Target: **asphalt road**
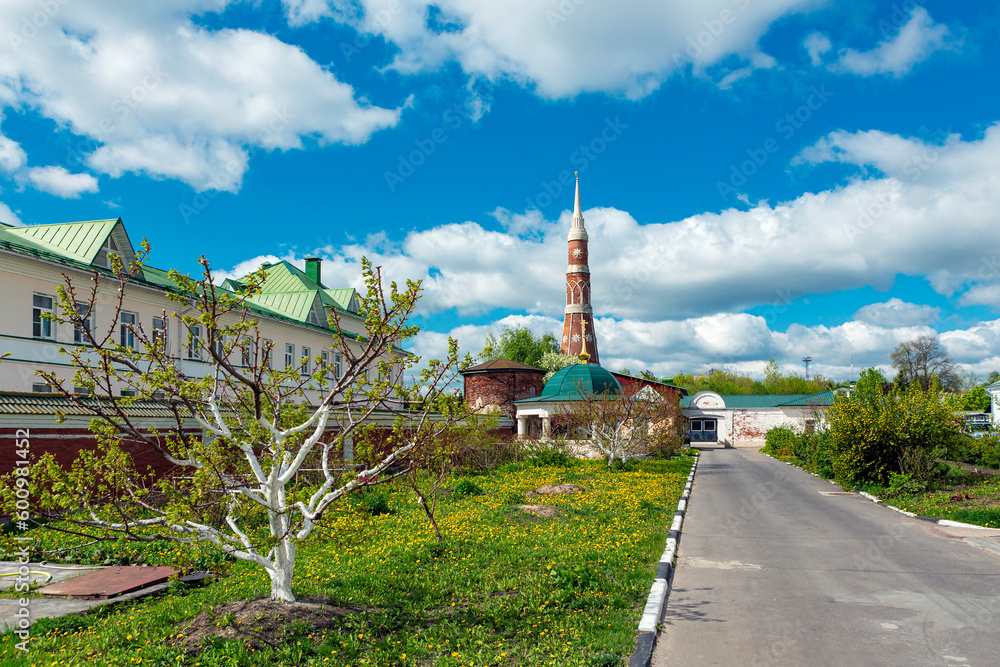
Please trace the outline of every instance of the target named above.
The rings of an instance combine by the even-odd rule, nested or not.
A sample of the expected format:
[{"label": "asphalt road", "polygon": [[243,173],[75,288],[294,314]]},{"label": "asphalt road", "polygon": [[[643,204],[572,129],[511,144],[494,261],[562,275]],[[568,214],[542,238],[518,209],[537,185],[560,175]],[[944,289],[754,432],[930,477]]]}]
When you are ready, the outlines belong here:
[{"label": "asphalt road", "polygon": [[652,663],[654,667],[720,665],[1000,665],[1000,555],[960,539],[976,532],[944,529],[932,523],[906,517],[750,449],[703,449],[679,547],[677,569]]}]

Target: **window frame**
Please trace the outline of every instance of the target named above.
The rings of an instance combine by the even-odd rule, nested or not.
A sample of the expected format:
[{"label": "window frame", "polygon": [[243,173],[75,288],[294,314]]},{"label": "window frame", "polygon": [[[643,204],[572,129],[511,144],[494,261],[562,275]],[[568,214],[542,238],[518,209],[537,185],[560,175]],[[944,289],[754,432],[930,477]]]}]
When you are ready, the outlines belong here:
[{"label": "window frame", "polygon": [[[169,356],[169,318],[162,316],[155,316],[152,318],[151,337],[151,341],[154,347],[162,340],[164,353]],[[159,321],[161,326],[157,327],[157,321]]]},{"label": "window frame", "polygon": [[[46,314],[54,315],[56,300],[54,296],[41,293],[34,292],[32,302],[32,338],[43,340],[56,340],[56,322],[50,318],[42,316]],[[47,299],[49,302],[49,306],[39,305],[39,299]]]},{"label": "window frame", "polygon": [[[138,324],[139,320],[138,314],[132,311],[126,311],[122,310],[119,315],[120,337],[120,342],[121,346],[131,350],[135,350],[135,328]],[[131,317],[133,321],[129,322],[124,321],[126,317]]]},{"label": "window frame", "polygon": [[190,325],[188,328],[188,335],[185,348],[185,358],[192,360],[202,360],[201,351],[201,342],[202,334],[200,325]]},{"label": "window frame", "polygon": [[[89,302],[73,302],[76,309],[76,314],[82,321],[82,326],[78,325],[73,327],[73,340],[74,344],[85,345],[90,345],[85,336],[84,331],[92,333],[93,329],[93,310]],[[84,316],[84,309],[86,309],[86,313]]]}]

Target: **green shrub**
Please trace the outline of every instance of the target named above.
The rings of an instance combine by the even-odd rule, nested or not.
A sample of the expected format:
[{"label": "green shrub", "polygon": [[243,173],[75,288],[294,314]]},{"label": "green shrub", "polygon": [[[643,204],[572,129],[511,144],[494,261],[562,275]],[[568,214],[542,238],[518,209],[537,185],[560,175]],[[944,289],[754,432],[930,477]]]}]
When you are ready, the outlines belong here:
[{"label": "green shrub", "polygon": [[792,452],[794,456],[805,462],[805,468],[827,479],[832,479],[834,475],[833,468],[833,455],[832,438],[828,432],[805,434],[798,435],[792,446]]},{"label": "green shrub", "polygon": [[526,461],[527,465],[540,466],[545,466],[568,467],[573,464],[573,458],[569,456],[559,448],[554,446],[540,447],[532,453]]},{"label": "green shrub", "polygon": [[610,465],[610,470],[613,472],[633,472],[637,469],[636,459],[629,459],[625,461],[616,458]]},{"label": "green shrub", "polygon": [[937,452],[942,451],[954,440],[958,432],[958,425],[947,402],[941,400],[937,386],[924,391],[916,384],[904,391],[884,392],[885,378],[876,369],[866,369],[862,373],[852,396],[838,396],[827,414],[829,425],[831,471],[835,480],[846,487],[855,488],[870,484],[887,485],[893,472],[906,473],[926,483],[940,473],[934,458]]},{"label": "green shrub", "polygon": [[483,489],[470,479],[463,479],[458,482],[454,488],[454,493],[467,496],[478,496],[484,493]]},{"label": "green shrub", "polygon": [[948,459],[992,469],[1000,469],[1000,433],[993,432],[976,439],[964,434],[957,435],[949,444],[945,455]]},{"label": "green shrub", "polygon": [[394,513],[389,504],[387,496],[382,491],[369,491],[360,494],[360,501],[369,514],[373,516],[385,515]]},{"label": "green shrub", "polygon": [[791,427],[784,426],[769,429],[765,436],[765,445],[762,450],[764,453],[779,457],[787,457],[794,456],[792,448],[798,439],[798,436]]}]

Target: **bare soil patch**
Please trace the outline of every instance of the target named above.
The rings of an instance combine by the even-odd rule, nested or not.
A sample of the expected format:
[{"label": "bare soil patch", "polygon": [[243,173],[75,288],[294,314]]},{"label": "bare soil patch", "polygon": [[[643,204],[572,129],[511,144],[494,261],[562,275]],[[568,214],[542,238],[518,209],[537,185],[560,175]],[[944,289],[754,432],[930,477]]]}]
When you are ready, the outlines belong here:
[{"label": "bare soil patch", "polygon": [[559,484],[555,485],[548,485],[542,486],[535,490],[527,493],[525,496],[529,498],[541,495],[569,494],[586,491],[586,488],[573,484]]},{"label": "bare soil patch", "polygon": [[291,603],[273,601],[264,597],[251,600],[236,601],[199,614],[182,627],[183,644],[197,652],[205,639],[216,638],[237,640],[253,648],[268,646],[274,647],[284,643],[286,635],[295,624],[309,624],[317,633],[339,627],[341,619],[347,616],[376,611],[363,605],[337,606],[325,600],[307,599]]}]

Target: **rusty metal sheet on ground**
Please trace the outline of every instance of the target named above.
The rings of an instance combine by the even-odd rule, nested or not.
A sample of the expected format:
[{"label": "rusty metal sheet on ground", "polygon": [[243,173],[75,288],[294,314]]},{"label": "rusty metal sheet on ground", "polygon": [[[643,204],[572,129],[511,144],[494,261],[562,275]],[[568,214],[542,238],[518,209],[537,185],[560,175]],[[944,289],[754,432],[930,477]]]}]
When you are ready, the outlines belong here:
[{"label": "rusty metal sheet on ground", "polygon": [[111,598],[165,582],[171,576],[180,574],[179,570],[163,566],[112,566],[102,570],[53,584],[39,589],[43,595],[91,599],[100,598]]}]

